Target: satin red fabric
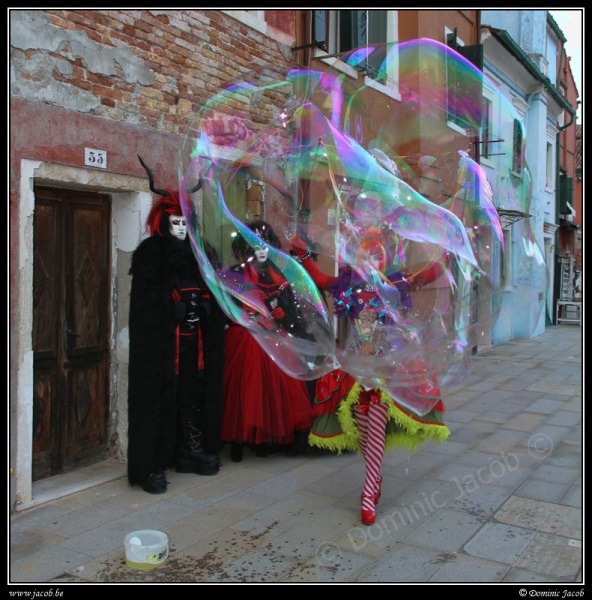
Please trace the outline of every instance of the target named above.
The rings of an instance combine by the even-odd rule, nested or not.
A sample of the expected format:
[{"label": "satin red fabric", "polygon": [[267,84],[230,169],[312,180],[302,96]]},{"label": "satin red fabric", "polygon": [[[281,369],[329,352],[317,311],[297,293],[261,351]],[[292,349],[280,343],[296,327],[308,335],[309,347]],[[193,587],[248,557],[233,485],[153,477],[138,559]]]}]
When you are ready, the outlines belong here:
[{"label": "satin red fabric", "polygon": [[293,442],[295,431],[309,431],[312,425],[312,402],[305,382],[294,379],[283,372],[264,351],[246,328],[234,323],[226,330],[224,381],[224,407],[222,436],[223,442],[241,442],[259,445],[264,444],[288,444]]}]

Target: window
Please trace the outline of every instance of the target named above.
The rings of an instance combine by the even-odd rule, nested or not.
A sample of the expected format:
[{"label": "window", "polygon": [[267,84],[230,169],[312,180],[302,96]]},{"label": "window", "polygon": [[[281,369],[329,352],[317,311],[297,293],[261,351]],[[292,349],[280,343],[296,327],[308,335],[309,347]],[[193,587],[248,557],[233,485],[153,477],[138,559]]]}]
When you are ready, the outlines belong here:
[{"label": "window", "polygon": [[553,189],[554,173],[554,160],[553,145],[547,141],[546,148],[546,182],[545,184],[547,189]]},{"label": "window", "polygon": [[566,172],[561,171],[559,178],[558,203],[558,209],[560,214],[569,214],[572,212],[573,200],[573,193],[574,189],[572,177],[568,177]]},{"label": "window", "polygon": [[387,35],[387,23],[388,17],[387,13],[392,11],[382,10],[313,10],[313,42],[325,42],[327,52],[331,54],[350,50],[370,44],[389,42]]},{"label": "window", "polygon": [[511,227],[503,230],[504,245],[500,263],[500,282],[502,290],[507,290],[512,288],[512,230]]},{"label": "window", "polygon": [[[458,100],[460,91],[460,76],[458,63],[454,60],[446,59],[446,102],[447,118],[448,122],[456,125],[464,130],[466,124],[462,118]],[[456,28],[454,32],[445,27],[446,40],[447,46],[458,52],[464,43],[457,35]]]},{"label": "window", "polygon": [[521,174],[523,165],[523,136],[521,122],[517,119],[515,119],[513,125],[513,144],[512,167],[512,172],[516,174]]},{"label": "window", "polygon": [[387,70],[383,67],[387,54],[388,47],[381,48],[380,45],[397,41],[397,15],[395,10],[312,10],[312,42],[318,45],[324,51],[316,54],[320,59],[324,53],[332,55],[375,44],[380,47],[370,55],[369,59],[358,64],[357,69],[370,79],[385,86],[396,87],[398,75],[398,62],[392,53],[387,63]]},{"label": "window", "polygon": [[493,102],[485,96],[482,101],[482,111],[481,134],[481,157],[485,159],[489,159],[492,152],[492,110]]},{"label": "window", "polygon": [[560,50],[556,36],[551,30],[549,26],[547,26],[547,33],[545,41],[545,47],[544,60],[542,61],[546,67],[546,72],[542,69],[543,74],[547,76],[553,86],[557,86],[557,57]]},{"label": "window", "polygon": [[[467,129],[477,128],[479,125],[476,121],[477,114],[471,114],[470,106],[481,106],[482,94],[482,77],[475,77],[468,79],[461,74],[464,68],[458,60],[454,58],[449,60],[447,56],[446,65],[446,105],[448,125],[456,126],[460,133],[466,133]],[[482,72],[483,68],[483,48],[482,44],[472,45],[467,45],[458,37],[456,27],[453,32],[445,26],[445,37],[447,46],[456,52]]]},{"label": "window", "polygon": [[[340,52],[345,51],[367,45],[371,41],[368,36],[369,34],[368,11],[362,10],[343,10],[338,12],[339,18],[339,33],[338,48]],[[382,38],[379,42],[385,42],[386,38]]]},{"label": "window", "polygon": [[[372,44],[382,44],[387,42],[386,29],[386,10],[341,10],[339,14],[339,38],[338,43],[340,52]],[[386,74],[380,71],[382,62],[385,57],[385,53],[374,53],[368,60],[363,62],[358,68],[365,70],[367,75],[373,79],[385,84]]]},{"label": "window", "polygon": [[319,45],[325,52],[328,52],[327,41],[328,28],[327,17],[327,10],[313,10],[312,31],[312,42]]}]

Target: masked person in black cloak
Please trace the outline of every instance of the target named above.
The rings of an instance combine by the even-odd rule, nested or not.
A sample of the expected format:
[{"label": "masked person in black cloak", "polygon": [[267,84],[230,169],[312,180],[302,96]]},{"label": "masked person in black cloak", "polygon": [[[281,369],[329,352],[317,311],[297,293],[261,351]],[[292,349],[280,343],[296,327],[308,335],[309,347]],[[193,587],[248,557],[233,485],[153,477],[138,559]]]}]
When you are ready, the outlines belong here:
[{"label": "masked person in black cloak", "polygon": [[141,242],[134,252],[130,272],[132,276],[129,324],[128,455],[128,478],[130,485],[140,485],[146,492],[156,494],[167,490],[166,468],[174,465],[177,472],[213,475],[219,471],[220,461],[222,410],[222,387],[225,317],[204,282],[188,238],[186,220],[183,216],[178,191],[155,189],[152,172],[139,157],[150,178],[150,189],[161,197],[155,200],[147,219],[146,228],[150,236]]}]

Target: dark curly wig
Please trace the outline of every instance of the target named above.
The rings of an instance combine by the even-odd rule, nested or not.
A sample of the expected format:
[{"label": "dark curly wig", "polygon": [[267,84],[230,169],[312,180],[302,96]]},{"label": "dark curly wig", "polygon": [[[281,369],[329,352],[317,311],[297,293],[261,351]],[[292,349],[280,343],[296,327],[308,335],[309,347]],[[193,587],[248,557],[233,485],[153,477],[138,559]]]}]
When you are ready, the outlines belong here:
[{"label": "dark curly wig", "polygon": [[[262,220],[258,220],[246,224],[247,226],[255,232],[265,243],[278,249],[281,249],[281,241],[272,228],[268,223]],[[234,239],[232,243],[232,251],[236,259],[241,261],[250,256],[254,253],[253,249],[239,233]]]}]

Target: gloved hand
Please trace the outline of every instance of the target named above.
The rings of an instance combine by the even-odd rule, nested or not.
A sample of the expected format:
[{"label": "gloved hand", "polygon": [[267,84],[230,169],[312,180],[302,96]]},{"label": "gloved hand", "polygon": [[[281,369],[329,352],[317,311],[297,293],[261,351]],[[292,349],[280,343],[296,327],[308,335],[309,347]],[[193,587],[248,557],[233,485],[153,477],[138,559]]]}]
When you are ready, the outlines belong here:
[{"label": "gloved hand", "polygon": [[296,234],[294,234],[290,241],[290,245],[292,253],[298,256],[305,255],[308,251],[308,247],[305,241]]},{"label": "gloved hand", "polygon": [[174,318],[177,322],[181,322],[185,317],[186,313],[186,304],[180,301],[174,303]]},{"label": "gloved hand", "polygon": [[177,289],[172,289],[171,294],[173,301],[173,314],[175,321],[179,322],[183,320],[185,316],[186,312],[186,304],[181,301],[181,296]]},{"label": "gloved hand", "polygon": [[276,308],[272,310],[271,315],[274,319],[282,319],[285,315],[285,311],[280,307],[276,307]]}]

